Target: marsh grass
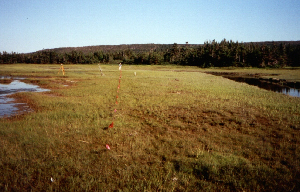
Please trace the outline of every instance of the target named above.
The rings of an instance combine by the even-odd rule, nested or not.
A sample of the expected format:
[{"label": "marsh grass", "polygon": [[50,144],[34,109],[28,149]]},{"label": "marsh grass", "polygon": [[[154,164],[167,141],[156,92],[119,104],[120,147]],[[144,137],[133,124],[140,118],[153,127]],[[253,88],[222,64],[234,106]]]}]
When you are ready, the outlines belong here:
[{"label": "marsh grass", "polygon": [[[121,85],[119,96],[119,104],[115,105],[119,74],[117,65],[100,65],[105,76],[101,76],[97,65],[65,65],[65,76],[57,74],[59,66],[51,65],[5,65],[1,69],[0,74],[29,77],[26,81],[38,84],[42,87],[51,89],[51,92],[35,93],[19,93],[14,95],[17,99],[26,101],[35,111],[27,114],[0,120],[0,158],[0,191],[52,191],[200,191],[300,191],[299,159],[300,99],[276,93],[201,72],[205,70],[192,67],[162,66],[123,66]],[[286,71],[277,70],[276,73],[285,75]],[[114,120],[114,128],[107,127]],[[104,148],[107,143],[111,150]]]}]

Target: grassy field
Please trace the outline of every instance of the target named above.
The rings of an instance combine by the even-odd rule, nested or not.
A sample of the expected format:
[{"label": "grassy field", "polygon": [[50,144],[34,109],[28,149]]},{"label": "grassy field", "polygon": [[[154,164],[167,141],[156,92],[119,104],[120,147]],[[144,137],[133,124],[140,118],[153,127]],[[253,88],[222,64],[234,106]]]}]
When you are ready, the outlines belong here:
[{"label": "grassy field", "polygon": [[[9,118],[0,118],[0,191],[215,191],[300,191],[300,99],[264,90],[242,83],[238,83],[224,78],[203,73],[207,71],[221,71],[221,69],[201,69],[194,67],[166,66],[122,66],[121,86],[118,93],[119,76],[118,65],[101,65],[104,75],[101,77],[98,65],[65,65],[65,76],[58,74],[60,65],[19,65],[1,65],[0,75],[27,76],[26,81],[37,84],[52,91],[40,93],[16,93],[14,97],[29,104],[34,112]],[[279,78],[291,79],[300,82],[300,70],[235,69],[230,71],[253,73],[279,74]],[[107,128],[113,120],[114,128]],[[106,149],[106,144],[110,145],[110,150]],[[116,106],[116,94],[119,100]]]}]

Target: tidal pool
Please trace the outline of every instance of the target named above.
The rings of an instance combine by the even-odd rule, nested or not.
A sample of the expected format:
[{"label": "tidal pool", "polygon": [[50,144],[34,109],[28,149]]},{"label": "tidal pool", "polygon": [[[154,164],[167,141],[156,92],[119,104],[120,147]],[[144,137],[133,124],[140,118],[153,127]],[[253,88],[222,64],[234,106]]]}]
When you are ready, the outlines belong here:
[{"label": "tidal pool", "polygon": [[271,91],[288,95],[295,97],[300,97],[300,91],[299,89],[291,88],[286,86],[282,86],[277,84],[275,84],[268,82],[262,81],[258,79],[254,78],[235,77],[229,76],[225,76],[226,78],[239,82],[244,82],[250,85],[258,86],[258,87]]},{"label": "tidal pool", "polygon": [[6,77],[1,77],[0,80],[0,118],[5,117],[7,117],[15,115],[26,112],[30,112],[31,110],[27,104],[25,103],[17,103],[14,98],[9,98],[8,96],[18,92],[40,92],[49,91],[51,90],[40,88],[39,86],[25,83],[19,80],[25,79],[20,77],[16,78]]},{"label": "tidal pool", "polygon": [[277,83],[273,83],[273,80],[260,78],[259,76],[253,78],[248,75],[236,73],[218,72],[207,72],[205,73],[223,77],[237,82],[246,83],[250,85],[256,86],[260,88],[279,93],[292,96],[295,97],[300,97],[300,94],[299,83],[291,82],[282,81],[278,79],[277,78]]}]

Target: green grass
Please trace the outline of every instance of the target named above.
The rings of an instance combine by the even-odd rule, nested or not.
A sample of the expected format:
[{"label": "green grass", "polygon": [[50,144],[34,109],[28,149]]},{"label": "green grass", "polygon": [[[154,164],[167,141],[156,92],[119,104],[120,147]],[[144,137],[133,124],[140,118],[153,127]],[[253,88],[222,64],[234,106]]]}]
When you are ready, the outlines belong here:
[{"label": "green grass", "polygon": [[[300,99],[260,89],[256,87],[203,73],[207,71],[221,71],[222,69],[201,69],[194,67],[166,66],[123,66],[118,105],[115,105],[119,75],[118,65],[101,65],[104,75],[101,77],[98,65],[65,65],[65,77],[58,73],[60,65],[1,65],[0,75],[27,76],[27,81],[38,84],[42,87],[51,89],[51,92],[35,93],[18,93],[13,96],[27,102],[35,112],[0,120],[0,191],[165,191],[300,191],[299,147],[300,141]],[[244,71],[248,73],[261,73],[276,74],[287,79],[291,76],[294,80],[300,81],[299,70],[234,69],[229,71]],[[114,128],[106,128],[114,119]],[[112,150],[104,148],[108,143]],[[116,107],[117,113],[112,112]]]}]

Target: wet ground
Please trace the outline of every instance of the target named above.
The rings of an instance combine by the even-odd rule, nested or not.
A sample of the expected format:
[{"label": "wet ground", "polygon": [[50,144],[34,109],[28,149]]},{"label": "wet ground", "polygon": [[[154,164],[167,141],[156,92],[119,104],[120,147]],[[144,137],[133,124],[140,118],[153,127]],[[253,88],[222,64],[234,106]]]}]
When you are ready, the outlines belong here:
[{"label": "wet ground", "polygon": [[221,76],[237,82],[242,82],[246,83],[250,85],[257,86],[263,89],[292,96],[295,97],[300,97],[300,82],[293,82],[287,81],[283,79],[279,79],[275,78],[278,74],[273,74],[274,78],[262,78],[263,74],[250,74],[236,73],[216,72],[206,72],[209,74]]},{"label": "wet ground", "polygon": [[15,115],[22,113],[30,112],[31,110],[29,106],[25,103],[19,103],[15,101],[15,99],[8,97],[11,95],[18,92],[38,92],[51,91],[47,89],[43,89],[36,85],[28,84],[21,81],[25,78],[17,77],[0,77],[0,118],[5,117],[7,117]]},{"label": "wet ground", "polygon": [[[29,106],[25,103],[19,103],[14,99],[9,96],[15,93],[20,92],[40,92],[49,91],[51,90],[40,88],[39,86],[22,82],[26,78],[18,77],[9,77],[11,76],[6,77],[0,76],[0,118],[7,117],[32,111]],[[290,82],[283,79],[271,78],[262,78],[263,74],[249,74],[237,73],[215,72],[206,72],[206,73],[220,76],[239,82],[243,82],[252,85],[257,86],[264,89],[288,95],[295,97],[300,97],[300,82]],[[276,73],[272,75],[276,78]]]}]

